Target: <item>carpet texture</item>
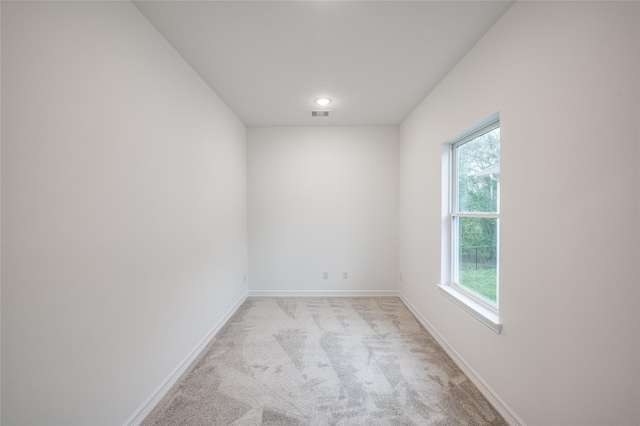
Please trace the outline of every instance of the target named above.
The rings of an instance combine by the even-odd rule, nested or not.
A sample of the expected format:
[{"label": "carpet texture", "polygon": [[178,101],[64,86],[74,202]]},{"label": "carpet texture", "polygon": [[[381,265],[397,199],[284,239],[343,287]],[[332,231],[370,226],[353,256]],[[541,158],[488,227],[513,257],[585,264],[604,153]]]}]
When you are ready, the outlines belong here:
[{"label": "carpet texture", "polygon": [[416,425],[507,425],[500,416],[419,323],[397,297],[376,298],[248,298],[201,356],[144,421],[143,425]]}]

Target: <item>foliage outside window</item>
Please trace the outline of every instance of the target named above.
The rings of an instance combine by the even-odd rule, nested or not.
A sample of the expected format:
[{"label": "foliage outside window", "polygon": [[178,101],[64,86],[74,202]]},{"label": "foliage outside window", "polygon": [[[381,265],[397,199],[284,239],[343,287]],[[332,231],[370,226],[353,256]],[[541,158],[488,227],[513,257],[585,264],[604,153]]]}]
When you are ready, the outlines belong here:
[{"label": "foliage outside window", "polygon": [[452,270],[451,275],[452,285],[496,311],[498,305],[499,225],[500,199],[500,132],[499,121],[495,121],[452,144],[451,209],[450,215],[451,225]]}]

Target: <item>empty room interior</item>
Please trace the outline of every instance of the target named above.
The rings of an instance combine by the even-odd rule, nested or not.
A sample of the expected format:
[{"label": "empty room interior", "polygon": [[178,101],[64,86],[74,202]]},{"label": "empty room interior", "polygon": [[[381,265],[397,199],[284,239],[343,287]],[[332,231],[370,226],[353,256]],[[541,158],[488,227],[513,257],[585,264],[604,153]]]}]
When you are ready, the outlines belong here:
[{"label": "empty room interior", "polygon": [[412,425],[630,426],[640,424],[640,3],[636,1],[32,1],[0,1],[1,190],[1,421],[3,425],[126,426],[145,424]]}]

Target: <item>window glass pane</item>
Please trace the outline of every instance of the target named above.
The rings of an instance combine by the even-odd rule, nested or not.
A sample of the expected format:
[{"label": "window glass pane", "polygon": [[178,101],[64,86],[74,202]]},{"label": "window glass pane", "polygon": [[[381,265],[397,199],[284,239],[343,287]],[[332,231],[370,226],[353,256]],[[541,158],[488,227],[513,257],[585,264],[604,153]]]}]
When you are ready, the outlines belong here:
[{"label": "window glass pane", "polygon": [[457,217],[455,221],[457,226],[457,233],[459,238],[457,270],[454,275],[457,279],[457,283],[492,301],[497,303],[497,248],[498,218],[479,218]]},{"label": "window glass pane", "polygon": [[462,212],[498,212],[499,204],[500,156],[500,129],[498,128],[456,147],[457,192],[458,196],[457,211]]}]

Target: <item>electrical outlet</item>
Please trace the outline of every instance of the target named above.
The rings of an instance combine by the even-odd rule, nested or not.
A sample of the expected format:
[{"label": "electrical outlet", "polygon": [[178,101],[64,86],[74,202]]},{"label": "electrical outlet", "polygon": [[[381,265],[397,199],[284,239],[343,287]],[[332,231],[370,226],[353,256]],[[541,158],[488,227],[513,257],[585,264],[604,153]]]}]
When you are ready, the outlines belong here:
[{"label": "electrical outlet", "polygon": [[343,279],[348,279],[348,271],[343,271]]},{"label": "electrical outlet", "polygon": [[324,272],[323,270],[323,279],[328,279],[329,277],[329,273],[326,269]]}]

